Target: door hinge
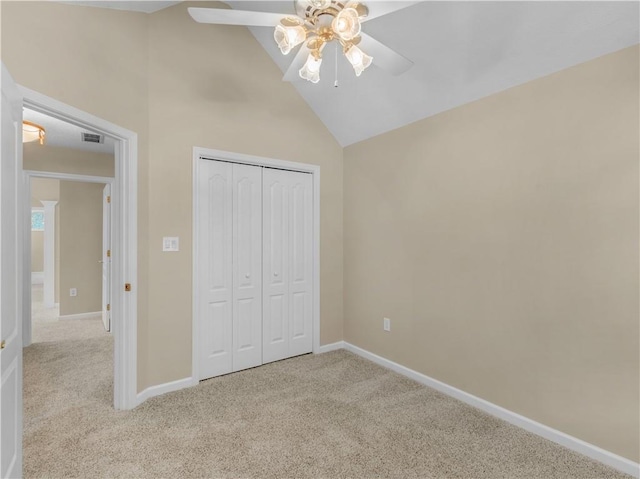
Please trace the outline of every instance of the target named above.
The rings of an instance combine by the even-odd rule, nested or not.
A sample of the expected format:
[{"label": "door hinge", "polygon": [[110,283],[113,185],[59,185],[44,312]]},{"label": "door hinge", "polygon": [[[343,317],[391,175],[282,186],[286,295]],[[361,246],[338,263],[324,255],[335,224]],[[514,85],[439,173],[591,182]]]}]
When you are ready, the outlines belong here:
[{"label": "door hinge", "polygon": [[127,292],[131,291],[131,284],[129,283],[125,283],[125,291]]},{"label": "door hinge", "polygon": [[111,198],[110,195],[106,197],[107,204],[108,203],[112,202],[111,201]]},{"label": "door hinge", "polygon": [[111,252],[110,250],[111,249],[107,250],[106,256],[109,257],[111,257]]},{"label": "door hinge", "polygon": [[110,311],[110,304],[107,304],[106,306],[106,310],[109,311]]}]

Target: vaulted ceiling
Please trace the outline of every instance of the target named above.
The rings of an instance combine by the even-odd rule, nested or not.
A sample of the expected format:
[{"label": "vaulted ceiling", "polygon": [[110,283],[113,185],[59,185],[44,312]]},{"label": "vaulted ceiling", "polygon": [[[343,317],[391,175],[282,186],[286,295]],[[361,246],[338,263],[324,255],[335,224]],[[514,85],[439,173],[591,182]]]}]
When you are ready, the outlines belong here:
[{"label": "vaulted ceiling", "polygon": [[[341,53],[337,56],[332,44],[325,49],[320,81],[317,85],[299,79],[294,86],[342,146],[346,146],[535,79],[635,44],[640,43],[640,2],[544,1],[465,1],[421,1],[388,15],[363,24],[363,30],[413,61],[415,66],[401,76],[393,76],[373,65],[359,77],[355,77],[352,68]],[[284,73],[296,52],[285,56],[281,54],[274,41],[272,27],[250,27],[251,32]],[[179,3],[174,1],[101,2],[91,1],[75,1],[70,3],[151,12]],[[225,1],[233,9],[294,13],[293,1]],[[212,24],[208,28],[221,28]],[[333,86],[337,77],[338,87]]]},{"label": "vaulted ceiling", "polygon": [[[335,53],[325,48],[325,60],[322,65],[320,83],[314,84],[301,80],[295,82],[295,87],[339,142],[345,146],[433,115],[640,42],[639,23],[639,2],[527,2],[523,1],[469,2],[426,1],[363,24],[363,30],[413,61],[414,67],[397,78],[375,67],[375,63],[359,77],[355,77],[351,66],[342,55],[338,55],[338,87],[334,88],[335,72]],[[285,72],[295,52],[283,57],[274,41],[272,27],[251,27],[253,34],[281,69]],[[227,1],[235,9],[292,13],[292,2],[251,1]]]}]

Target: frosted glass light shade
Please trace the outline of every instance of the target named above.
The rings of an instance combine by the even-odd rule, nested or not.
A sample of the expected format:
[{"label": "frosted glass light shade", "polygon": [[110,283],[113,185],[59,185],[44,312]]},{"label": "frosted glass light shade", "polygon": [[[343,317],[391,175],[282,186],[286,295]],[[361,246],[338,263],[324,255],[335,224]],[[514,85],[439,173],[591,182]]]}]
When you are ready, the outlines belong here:
[{"label": "frosted glass light shade", "polygon": [[353,39],[359,35],[361,30],[361,26],[357,11],[353,8],[345,8],[339,12],[332,22],[332,30],[343,40],[348,41]]},{"label": "frosted glass light shade", "polygon": [[306,62],[303,67],[299,71],[300,77],[304,79],[313,83],[318,83],[320,78],[319,76],[319,72],[322,61],[322,58],[315,58],[313,54],[309,54]]},{"label": "frosted glass light shade", "polygon": [[360,76],[365,69],[371,65],[373,58],[363,52],[357,46],[353,45],[344,53],[346,57],[352,65],[354,69],[356,76]]},{"label": "frosted glass light shade", "polygon": [[40,145],[44,144],[45,133],[45,129],[41,126],[26,120],[23,121],[22,136],[22,141],[23,143],[35,141],[39,141]]},{"label": "frosted glass light shade", "polygon": [[286,55],[297,45],[303,42],[306,38],[306,31],[301,25],[293,26],[284,26],[280,24],[276,26],[274,33],[274,38],[282,53]]}]

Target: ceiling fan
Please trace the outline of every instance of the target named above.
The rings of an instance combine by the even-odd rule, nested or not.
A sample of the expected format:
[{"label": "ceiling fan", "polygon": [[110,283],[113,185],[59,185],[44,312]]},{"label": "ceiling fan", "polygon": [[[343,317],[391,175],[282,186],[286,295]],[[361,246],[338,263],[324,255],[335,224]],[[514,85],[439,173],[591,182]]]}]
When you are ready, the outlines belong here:
[{"label": "ceiling fan", "polygon": [[360,30],[362,23],[412,5],[415,1],[372,1],[365,3],[347,0],[294,0],[294,4],[296,15],[265,12],[193,7],[187,9],[194,20],[202,23],[250,26],[264,26],[275,27],[274,39],[283,54],[287,55],[298,45],[302,45],[284,76],[283,80],[292,81],[299,77],[314,83],[318,83],[323,50],[328,43],[336,40],[342,48],[345,56],[358,76],[375,61],[376,65],[394,75],[398,75],[406,71],[413,65],[411,61]]}]

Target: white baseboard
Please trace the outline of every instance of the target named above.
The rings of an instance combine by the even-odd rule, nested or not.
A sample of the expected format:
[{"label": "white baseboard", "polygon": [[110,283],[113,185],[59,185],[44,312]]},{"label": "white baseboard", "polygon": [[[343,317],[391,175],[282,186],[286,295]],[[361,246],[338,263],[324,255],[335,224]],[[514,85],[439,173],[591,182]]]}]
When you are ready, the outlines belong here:
[{"label": "white baseboard", "polygon": [[636,478],[640,478],[640,464],[605,450],[601,448],[525,417],[425,375],[346,342],[344,342],[344,349],[432,388],[528,431],[618,470]]},{"label": "white baseboard", "polygon": [[345,347],[345,345],[344,341],[339,341],[337,342],[336,342],[320,346],[318,350],[314,353],[319,354],[346,348]]},{"label": "white baseboard", "polygon": [[191,377],[182,379],[149,387],[137,394],[137,405],[139,405],[148,399],[157,396],[182,389],[197,385],[199,381],[195,380]]},{"label": "white baseboard", "polygon": [[97,317],[101,317],[102,313],[100,310],[96,312],[81,313],[75,314],[65,315],[61,315],[59,316],[59,320],[73,320],[93,318]]},{"label": "white baseboard", "polygon": [[43,284],[44,282],[44,272],[32,272],[31,275],[31,284],[34,285],[39,284]]}]

